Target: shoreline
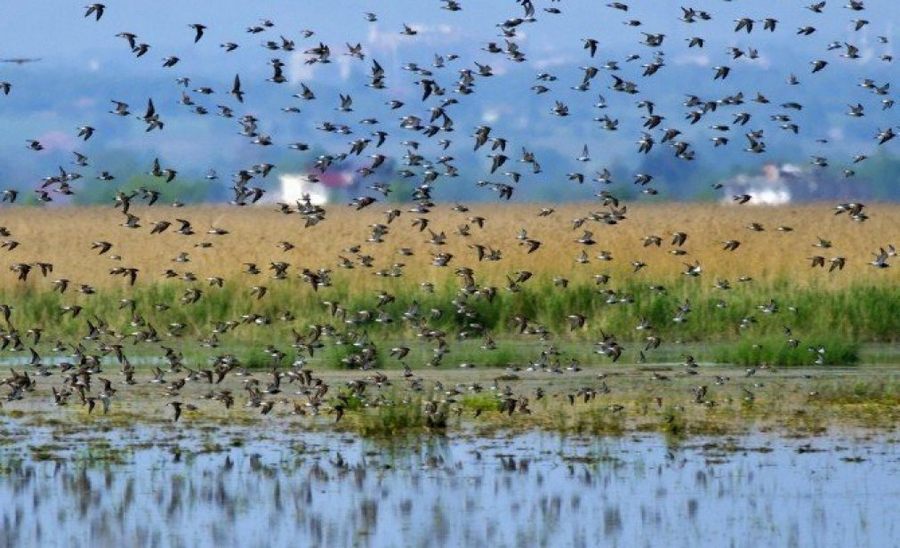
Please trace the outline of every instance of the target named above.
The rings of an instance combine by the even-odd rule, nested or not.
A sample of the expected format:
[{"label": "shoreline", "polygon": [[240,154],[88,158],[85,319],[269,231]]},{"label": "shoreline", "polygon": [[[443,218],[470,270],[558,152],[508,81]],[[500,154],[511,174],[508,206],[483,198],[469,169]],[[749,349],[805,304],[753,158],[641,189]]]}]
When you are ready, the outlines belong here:
[{"label": "shoreline", "polygon": [[[91,413],[75,393],[64,406],[55,405],[51,390],[62,390],[59,379],[36,376],[34,389],[18,401],[3,401],[0,418],[29,427],[46,426],[58,429],[61,434],[95,429],[114,430],[148,427],[195,429],[241,427],[251,434],[254,430],[287,429],[298,432],[333,432],[373,438],[536,432],[623,436],[650,431],[681,439],[707,435],[722,436],[759,433],[790,437],[827,435],[831,430],[852,429],[890,433],[900,424],[900,371],[893,366],[856,366],[848,368],[791,368],[751,369],[705,366],[690,368],[669,365],[661,367],[591,367],[576,372],[512,374],[505,369],[419,370],[413,375],[396,371],[312,371],[313,380],[333,387],[318,399],[308,385],[286,379],[275,394],[254,395],[249,386],[264,386],[273,374],[264,368],[247,371],[245,377],[230,376],[218,385],[199,380],[186,381],[176,394],[169,393],[165,383],[149,383],[150,371],[142,367],[136,374],[137,385],[124,386],[118,373],[111,370],[96,376],[111,379],[114,391],[107,416],[97,400]],[[169,401],[189,402],[195,409],[186,409],[175,423]],[[229,393],[234,402],[229,409],[218,398],[221,393]],[[96,397],[99,386],[86,396]]]}]

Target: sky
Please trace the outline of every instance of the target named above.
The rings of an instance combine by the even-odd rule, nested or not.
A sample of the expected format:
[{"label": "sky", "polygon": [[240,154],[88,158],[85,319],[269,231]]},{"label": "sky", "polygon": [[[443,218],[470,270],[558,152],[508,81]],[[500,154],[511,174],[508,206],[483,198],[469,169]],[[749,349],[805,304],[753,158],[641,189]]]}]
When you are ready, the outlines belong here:
[{"label": "sky", "polygon": [[[743,90],[749,97],[762,89],[776,101],[801,101],[806,108],[798,137],[769,128],[770,149],[782,160],[805,162],[811,154],[874,152],[872,138],[877,129],[898,123],[897,110],[881,113],[877,99],[856,84],[865,76],[883,84],[896,79],[894,64],[879,60],[880,55],[893,54],[894,26],[900,19],[900,2],[868,0],[863,13],[845,9],[842,2],[830,0],[822,14],[812,13],[803,2],[632,0],[626,13],[589,0],[535,1],[538,22],[519,25],[514,41],[527,55],[524,63],[482,50],[491,41],[504,45],[497,24],[524,13],[516,2],[463,0],[458,13],[442,9],[443,3],[431,0],[355,1],[109,1],[102,20],[84,19],[84,1],[45,0],[41,2],[7,1],[0,22],[0,58],[35,57],[41,62],[23,65],[0,64],[0,81],[11,81],[14,92],[0,100],[0,121],[7,129],[0,137],[0,177],[14,182],[38,180],[80,146],[101,157],[129,156],[140,162],[161,155],[187,173],[199,173],[219,165],[225,174],[235,168],[228,160],[276,159],[285,165],[286,143],[304,141],[336,153],[354,136],[323,135],[312,128],[324,120],[359,121],[333,112],[337,95],[353,92],[357,113],[371,113],[394,133],[400,114],[425,115],[435,101],[420,103],[419,76],[401,68],[412,61],[430,69],[434,54],[459,54],[461,59],[433,73],[441,85],[452,88],[459,68],[474,68],[474,61],[491,64],[495,77],[478,79],[477,92],[451,108],[457,127],[450,151],[459,154],[460,168],[489,165],[483,154],[470,159],[470,134],[478,124],[489,124],[519,148],[526,145],[543,151],[562,177],[585,143],[593,149],[591,170],[617,164],[639,168],[644,159],[634,153],[634,141],[640,137],[643,111],[633,106],[640,98],[652,99],[666,116],[666,125],[677,124],[696,145],[699,161],[752,168],[764,160],[741,153],[746,141],[739,132],[713,156],[701,142],[711,139],[707,126],[687,127],[682,102],[687,92],[714,99]],[[241,74],[248,97],[245,110],[257,114],[264,131],[278,133],[277,151],[255,151],[220,118],[195,116],[178,103],[182,91],[174,79],[189,75],[192,86],[211,86],[218,92],[209,99],[185,90],[213,113],[237,72]],[[113,98],[140,110],[150,96],[169,123],[165,131],[146,135],[140,123],[125,124],[106,113]],[[614,59],[624,68],[618,74],[641,85],[642,93],[635,98],[609,90],[610,73],[603,71],[587,94],[569,89],[580,81],[583,65],[599,66]],[[643,32],[664,34],[664,68],[651,78],[640,76],[640,65],[651,61],[656,50],[640,43]],[[601,95],[610,104],[607,112],[621,119],[622,130],[613,135],[598,130],[593,118],[603,114],[592,108]],[[734,33],[735,18],[778,18],[777,32]],[[388,90],[378,93],[364,87],[372,58],[387,71]],[[322,42],[332,47],[334,63],[308,65],[303,50]],[[272,73],[267,61],[276,57],[286,62],[287,85],[277,86],[265,81]],[[118,32],[133,32],[152,49],[136,60]],[[682,5],[710,11],[714,20],[689,24],[679,21]],[[540,71],[558,76],[552,92],[537,97],[530,89]],[[831,41],[859,46],[861,58],[850,62],[825,48]],[[267,50],[260,45],[283,35],[298,42],[295,52]],[[99,127],[95,142],[80,145],[72,131],[83,123]],[[302,82],[318,90],[315,105],[290,98]],[[49,150],[23,158],[23,143],[26,138],[41,138]],[[868,117],[863,121],[849,120],[845,113],[848,104],[866,103]],[[563,121],[548,112],[557,98],[570,105],[574,114]],[[729,47],[759,49],[758,60],[730,59]],[[727,81],[713,82],[713,67],[727,63],[733,70]],[[365,62],[344,55],[346,43],[363,45]],[[581,46],[587,36],[599,40],[598,54],[592,60]],[[275,25],[263,34],[248,34],[245,29],[267,18]],[[826,58],[831,66],[813,77],[809,73],[809,61]],[[204,38],[195,45],[190,22],[208,26]],[[705,48],[687,48],[686,39],[700,35],[708,40]],[[393,112],[382,104],[389,99],[404,100],[408,107]],[[811,37],[797,37],[796,28],[810,24],[817,29]],[[162,59],[173,54],[181,59],[174,68],[162,68]],[[298,105],[304,111],[293,119],[278,109]],[[229,41],[241,45],[235,52],[225,54],[218,44]],[[400,35],[404,23],[419,31],[415,37]],[[852,20],[863,18],[870,23],[854,32]],[[752,125],[759,125],[771,112],[758,111]],[[406,147],[389,143],[391,154],[402,155]],[[798,87],[784,82],[793,72],[801,79]],[[376,12],[378,22],[367,22],[364,12]],[[299,36],[305,28],[316,32],[310,39]],[[633,63],[623,61],[630,53],[642,56]],[[433,146],[423,152],[437,156],[442,152]],[[560,8],[561,14],[545,13],[547,7]]]}]

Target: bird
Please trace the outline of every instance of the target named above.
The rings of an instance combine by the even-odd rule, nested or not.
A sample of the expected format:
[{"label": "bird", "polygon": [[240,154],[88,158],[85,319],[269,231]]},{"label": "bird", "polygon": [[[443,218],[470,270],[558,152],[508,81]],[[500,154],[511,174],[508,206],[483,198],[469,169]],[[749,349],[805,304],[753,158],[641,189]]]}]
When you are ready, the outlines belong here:
[{"label": "bird", "polygon": [[195,32],[194,43],[197,43],[202,38],[207,27],[205,25],[197,23],[193,23],[188,25],[190,29],[191,27]]},{"label": "bird", "polygon": [[87,18],[92,15],[95,17],[95,21],[99,21],[105,13],[106,6],[101,3],[93,3],[85,6],[85,10],[84,17]]},{"label": "bird", "polygon": [[183,410],[193,411],[198,410],[196,406],[192,404],[186,404],[179,401],[171,401],[166,404],[166,406],[172,406],[174,413],[173,422],[177,422],[182,414]]},{"label": "bird", "polygon": [[83,139],[85,141],[89,140],[94,134],[95,130],[92,126],[82,126],[78,128],[78,137]]},{"label": "bird", "polygon": [[238,102],[243,103],[244,93],[241,89],[241,83],[240,78],[238,74],[236,74],[233,83],[231,91],[229,92]]}]

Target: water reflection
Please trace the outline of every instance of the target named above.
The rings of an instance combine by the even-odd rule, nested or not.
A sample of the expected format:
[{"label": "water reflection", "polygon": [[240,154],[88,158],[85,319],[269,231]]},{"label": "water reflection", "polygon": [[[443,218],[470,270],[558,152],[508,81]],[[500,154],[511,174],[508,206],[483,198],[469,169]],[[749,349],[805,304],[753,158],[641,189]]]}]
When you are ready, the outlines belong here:
[{"label": "water reflection", "polygon": [[9,444],[0,447],[0,545],[7,546],[285,546],[638,546],[755,545],[769,538],[778,546],[887,546],[900,537],[895,509],[900,501],[898,450],[890,440],[820,439],[811,445],[775,438],[727,439],[672,448],[662,438],[566,439],[546,434],[491,438],[441,438],[393,447],[332,434],[283,434],[240,442],[240,430],[175,434],[150,429],[103,433],[98,451],[97,434],[69,436],[64,444],[52,430],[5,430]]}]

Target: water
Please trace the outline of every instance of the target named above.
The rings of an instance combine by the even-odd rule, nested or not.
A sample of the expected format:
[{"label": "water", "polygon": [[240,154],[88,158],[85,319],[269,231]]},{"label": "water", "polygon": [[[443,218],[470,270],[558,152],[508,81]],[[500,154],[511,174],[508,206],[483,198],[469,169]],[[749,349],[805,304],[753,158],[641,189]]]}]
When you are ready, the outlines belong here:
[{"label": "water", "polygon": [[900,453],[896,442],[884,436],[869,438],[835,437],[797,440],[760,436],[690,440],[674,447],[661,437],[577,438],[535,433],[506,437],[436,437],[390,445],[343,435],[294,431],[267,433],[238,428],[207,428],[182,432],[171,428],[114,429],[107,432],[73,431],[0,422],[5,445],[0,446],[0,543],[4,546],[332,546],[841,546],[897,546],[900,535]]}]

